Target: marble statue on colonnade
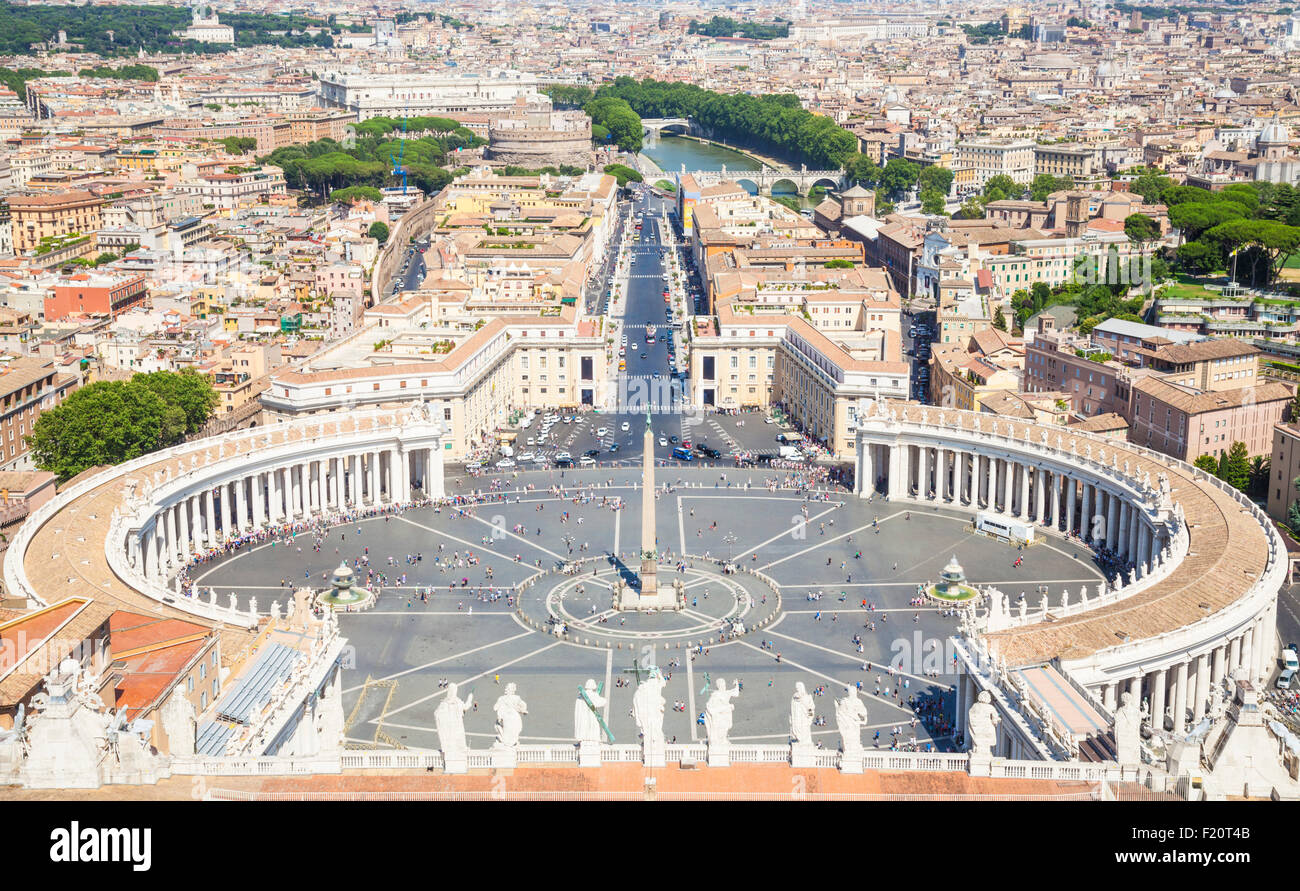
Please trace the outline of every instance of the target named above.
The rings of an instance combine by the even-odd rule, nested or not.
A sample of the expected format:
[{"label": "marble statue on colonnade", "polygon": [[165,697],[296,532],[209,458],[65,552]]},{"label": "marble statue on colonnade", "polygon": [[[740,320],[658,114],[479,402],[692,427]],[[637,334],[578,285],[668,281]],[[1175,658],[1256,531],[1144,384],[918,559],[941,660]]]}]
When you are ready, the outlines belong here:
[{"label": "marble statue on colonnade", "polygon": [[803,682],[797,682],[791,699],[789,717],[791,738],[795,744],[812,744],[812,724],[815,717],[815,704],[811,695],[807,692]]},{"label": "marble statue on colonnade", "polygon": [[494,706],[494,711],[497,717],[496,727],[496,746],[505,748],[514,749],[518,744],[522,728],[522,716],[527,713],[526,703],[517,693],[516,683],[507,683],[504,694],[498,698]]},{"label": "marble statue on colonnade", "polygon": [[727,689],[725,679],[719,678],[715,684],[715,689],[711,694],[705,705],[705,724],[708,741],[708,766],[729,766],[730,743],[728,737],[733,721],[734,705],[730,702],[740,694],[739,686]]},{"label": "marble statue on colonnade", "polygon": [[665,712],[665,700],[663,693],[666,681],[656,666],[651,666],[648,676],[637,687],[632,700],[633,715],[642,736],[644,761],[647,767],[661,767],[665,765],[666,754],[663,724]]},{"label": "marble statue on colonnade", "polygon": [[587,679],[574,703],[574,732],[578,745],[580,767],[598,767],[600,763],[600,749],[603,720],[598,710],[605,706],[607,698],[602,695],[600,688],[594,679]]},{"label": "marble statue on colonnade", "polygon": [[811,695],[807,692],[803,682],[797,682],[790,704],[789,714],[791,742],[791,766],[796,767],[813,767],[814,747],[812,737],[812,725],[815,718],[815,704]]},{"label": "marble statue on colonnade", "polygon": [[861,733],[868,720],[868,712],[855,687],[847,687],[843,698],[836,701],[835,710],[837,726],[841,739],[841,770],[846,773],[861,773],[863,769],[863,761],[864,751],[861,739]]},{"label": "marble statue on colonnade", "polygon": [[1139,764],[1141,759],[1140,735],[1141,713],[1135,697],[1131,691],[1124,691],[1120,698],[1121,704],[1114,715],[1114,732],[1117,754],[1117,761],[1123,764]]},{"label": "marble statue on colonnade", "polygon": [[468,752],[464,722],[464,714],[472,708],[473,700],[472,692],[463,702],[458,696],[458,685],[453,682],[448,684],[446,696],[436,709],[434,717],[444,761],[444,770],[448,773],[465,773],[468,768]]},{"label": "marble statue on colonnade", "polygon": [[517,689],[515,683],[508,683],[503,694],[495,702],[494,709],[497,719],[495,726],[496,737],[491,753],[492,767],[509,769],[517,766],[517,748],[522,728],[522,716],[527,713],[526,703],[517,693]]},{"label": "marble statue on colonnade", "polygon": [[981,690],[978,695],[975,702],[969,709],[967,721],[970,753],[973,757],[988,758],[992,756],[998,737],[997,726],[1001,720],[996,709],[991,703],[991,694],[986,690]]}]

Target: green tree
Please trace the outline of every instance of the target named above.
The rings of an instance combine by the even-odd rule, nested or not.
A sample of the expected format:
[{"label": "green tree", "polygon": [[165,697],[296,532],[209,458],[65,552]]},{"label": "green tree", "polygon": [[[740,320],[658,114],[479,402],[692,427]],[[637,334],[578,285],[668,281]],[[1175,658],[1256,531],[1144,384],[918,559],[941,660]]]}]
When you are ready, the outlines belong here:
[{"label": "green tree", "polygon": [[922,168],[919,173],[917,183],[921,191],[930,190],[938,192],[943,196],[948,196],[955,175],[953,171],[936,165],[930,165]]},{"label": "green tree", "polygon": [[1195,459],[1193,463],[1194,466],[1214,476],[1218,477],[1219,466],[1219,462],[1213,455],[1207,454],[1202,454]]},{"label": "green tree", "polygon": [[1125,234],[1134,245],[1141,247],[1151,242],[1157,241],[1161,236],[1159,225],[1155,220],[1146,214],[1136,213],[1129,215],[1125,218],[1124,225]]},{"label": "green tree", "polygon": [[[188,401],[195,396],[188,381],[174,380],[184,376],[158,371],[152,375],[140,375],[130,381],[105,381],[93,383],[73,393],[61,404],[41,414],[27,440],[37,467],[54,473],[63,482],[91,467],[117,464],[172,444],[184,436],[188,429],[186,403],[170,402],[171,394]],[[206,384],[206,380],[191,372],[193,376]]]},{"label": "green tree", "polygon": [[892,199],[896,200],[917,184],[920,170],[915,163],[899,158],[892,158],[887,163],[882,172],[880,180],[880,186]]},{"label": "green tree", "polygon": [[929,214],[943,214],[945,211],[945,200],[944,193],[931,189],[927,189],[920,192],[921,208],[922,213]]},{"label": "green tree", "polygon": [[618,182],[619,186],[625,186],[629,181],[638,182],[643,182],[643,177],[641,173],[625,165],[619,164],[610,164],[603,167],[603,172],[607,173],[614,176]]},{"label": "green tree", "polygon": [[145,374],[138,374],[132,379],[131,384],[142,386],[157,395],[167,407],[179,410],[181,419],[181,435],[194,433],[201,429],[217,406],[219,399],[208,378],[191,369],[185,369],[180,372],[161,371]]},{"label": "green tree", "polygon": [[366,200],[377,203],[382,201],[382,192],[377,188],[366,186],[355,186],[336,190],[330,193],[331,202],[342,204],[347,204],[362,200]]},{"label": "green tree", "polygon": [[830,269],[845,268],[854,268],[854,264],[852,261],[845,258],[834,258],[824,263],[824,268]]},{"label": "green tree", "polygon": [[242,155],[253,151],[257,146],[257,140],[252,137],[243,137],[233,136],[218,140],[228,154],[235,155]]},{"label": "green tree", "polygon": [[631,153],[640,152],[643,142],[643,132],[640,118],[625,99],[609,96],[596,99],[584,106],[584,111],[592,118],[593,124],[600,126],[607,130],[611,139],[623,151]]},{"label": "green tree", "polygon": [[1250,480],[1250,468],[1248,452],[1245,443],[1240,441],[1234,441],[1228,450],[1220,458],[1218,469],[1218,477],[1239,490],[1246,491]]},{"label": "green tree", "polygon": [[1268,487],[1271,468],[1271,461],[1265,456],[1255,456],[1250,459],[1249,464],[1247,494],[1252,498],[1259,498],[1266,495]]},{"label": "green tree", "polygon": [[1012,180],[1010,176],[1003,174],[998,174],[986,181],[982,194],[985,203],[1019,197],[1024,190]]},{"label": "green tree", "polygon": [[845,163],[845,169],[846,177],[851,181],[865,187],[874,187],[879,184],[882,170],[872,158],[860,153],[855,153]]},{"label": "green tree", "polygon": [[1174,186],[1173,180],[1156,169],[1147,169],[1140,172],[1138,176],[1131,182],[1129,188],[1131,192],[1141,195],[1146,203],[1151,204],[1162,203],[1162,197],[1164,190]]},{"label": "green tree", "polygon": [[962,219],[969,220],[976,220],[984,218],[984,201],[977,195],[970,195],[963,203],[960,209],[960,215]]},{"label": "green tree", "polygon": [[389,227],[384,223],[380,221],[376,221],[372,223],[367,232],[368,236],[374,238],[382,245],[386,243],[389,237],[390,233]]},{"label": "green tree", "polygon": [[994,328],[1001,331],[1006,331],[1007,329],[1006,321],[1004,312],[1002,308],[999,307],[995,310],[992,322],[993,329]]},{"label": "green tree", "polygon": [[1050,174],[1040,174],[1034,177],[1030,187],[1030,196],[1032,200],[1039,202],[1045,201],[1052,193],[1073,188],[1074,184],[1072,177],[1056,177]]}]

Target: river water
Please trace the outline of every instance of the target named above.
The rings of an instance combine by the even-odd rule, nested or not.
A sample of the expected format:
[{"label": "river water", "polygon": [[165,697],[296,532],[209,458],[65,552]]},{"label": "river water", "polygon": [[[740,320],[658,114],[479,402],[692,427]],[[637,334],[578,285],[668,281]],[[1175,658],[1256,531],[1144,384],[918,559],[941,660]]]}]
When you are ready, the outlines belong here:
[{"label": "river water", "polygon": [[[716,144],[667,133],[648,136],[641,153],[651,159],[668,175],[679,173],[684,165],[686,170],[720,170],[724,165],[728,172],[756,171],[762,169],[761,163],[749,156]],[[811,207],[814,203],[809,201],[806,196],[798,196],[801,207]],[[786,193],[795,198],[794,193]]]}]

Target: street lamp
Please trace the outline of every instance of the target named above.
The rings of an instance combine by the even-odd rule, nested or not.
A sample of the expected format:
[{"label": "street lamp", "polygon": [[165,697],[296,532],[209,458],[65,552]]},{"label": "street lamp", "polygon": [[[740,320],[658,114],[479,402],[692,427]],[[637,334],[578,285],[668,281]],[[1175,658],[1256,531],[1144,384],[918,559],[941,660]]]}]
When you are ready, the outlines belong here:
[{"label": "street lamp", "polygon": [[738,540],[737,536],[732,532],[728,532],[723,538],[722,541],[728,545],[728,561],[729,565],[732,561],[732,547]]}]

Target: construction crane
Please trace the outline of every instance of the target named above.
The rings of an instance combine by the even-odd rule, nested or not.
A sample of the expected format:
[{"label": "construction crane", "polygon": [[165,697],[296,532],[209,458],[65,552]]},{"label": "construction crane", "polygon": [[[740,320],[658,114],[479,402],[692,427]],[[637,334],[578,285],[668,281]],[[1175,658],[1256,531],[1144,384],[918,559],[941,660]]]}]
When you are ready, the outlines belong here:
[{"label": "construction crane", "polygon": [[404,112],[401,135],[399,143],[399,151],[395,161],[390,152],[390,163],[392,163],[392,175],[401,177],[402,185],[402,193],[404,197],[407,192],[407,185],[408,173],[407,169],[403,164],[405,139],[407,128],[408,118],[406,109]]}]

